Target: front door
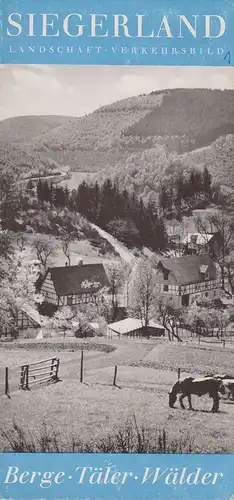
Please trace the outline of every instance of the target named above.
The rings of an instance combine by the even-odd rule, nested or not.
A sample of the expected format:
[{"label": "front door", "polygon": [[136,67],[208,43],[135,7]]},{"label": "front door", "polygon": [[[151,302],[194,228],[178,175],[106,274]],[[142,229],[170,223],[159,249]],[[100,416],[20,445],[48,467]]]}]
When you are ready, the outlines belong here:
[{"label": "front door", "polygon": [[182,298],[182,306],[187,306],[185,307],[189,306],[189,294],[185,295],[183,295]]}]

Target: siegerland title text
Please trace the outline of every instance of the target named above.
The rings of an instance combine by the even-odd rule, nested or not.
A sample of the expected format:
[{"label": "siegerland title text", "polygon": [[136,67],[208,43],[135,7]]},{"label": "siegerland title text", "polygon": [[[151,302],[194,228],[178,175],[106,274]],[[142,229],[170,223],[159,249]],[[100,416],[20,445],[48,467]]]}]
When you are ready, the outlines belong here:
[{"label": "siegerland title text", "polygon": [[119,37],[146,39],[149,38],[173,38],[178,39],[183,38],[189,34],[194,38],[220,38],[225,34],[226,28],[225,17],[215,14],[199,15],[195,14],[190,16],[171,14],[169,16],[163,15],[155,21],[147,15],[139,14],[128,16],[124,14],[114,14],[110,15],[103,13],[92,13],[84,15],[76,12],[70,13],[64,16],[58,13],[40,13],[42,14],[28,13],[23,15],[18,12],[13,12],[8,15],[7,36],[12,37],[17,37],[21,35],[32,37],[36,36],[45,37],[58,37],[63,34],[71,38],[76,38],[86,36],[96,38],[121,38]]}]

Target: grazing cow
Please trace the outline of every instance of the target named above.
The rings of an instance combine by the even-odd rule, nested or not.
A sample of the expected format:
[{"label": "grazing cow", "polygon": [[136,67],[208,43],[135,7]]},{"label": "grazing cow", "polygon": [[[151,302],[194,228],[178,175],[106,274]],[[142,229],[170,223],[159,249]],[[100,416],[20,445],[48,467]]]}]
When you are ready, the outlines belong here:
[{"label": "grazing cow", "polygon": [[181,408],[186,409],[183,403],[183,399],[187,396],[189,404],[189,409],[192,410],[192,406],[191,395],[193,394],[199,396],[207,394],[213,399],[213,405],[211,411],[213,412],[217,412],[219,408],[219,396],[218,392],[222,382],[214,377],[207,377],[199,379],[196,379],[192,377],[186,377],[186,378],[178,380],[174,385],[169,393],[169,407],[173,408],[177,398],[177,394],[181,394],[179,400]]},{"label": "grazing cow", "polygon": [[231,399],[230,398],[231,395],[234,400],[234,379],[222,379],[221,384],[219,390],[219,392],[223,395],[227,395],[227,399]]}]

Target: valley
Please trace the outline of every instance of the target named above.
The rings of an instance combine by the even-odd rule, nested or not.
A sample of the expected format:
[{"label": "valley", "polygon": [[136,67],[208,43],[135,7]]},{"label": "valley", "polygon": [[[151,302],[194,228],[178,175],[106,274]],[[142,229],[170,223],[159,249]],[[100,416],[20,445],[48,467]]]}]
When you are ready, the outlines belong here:
[{"label": "valley", "polygon": [[[0,121],[0,397],[0,451],[137,451],[141,434],[146,441],[146,452],[160,452],[169,438],[169,452],[233,453],[234,426],[230,424],[234,415],[233,399],[220,392],[225,375],[233,379],[234,289],[233,160],[234,156],[233,91],[198,89],[167,89],[120,100],[79,118],[62,116],[27,116]],[[215,388],[212,396],[221,406],[211,413],[210,393],[207,389],[202,398],[193,393],[194,412],[183,410],[178,400],[170,407],[168,393],[182,379],[207,385],[206,374]],[[46,381],[39,378],[38,363],[45,363],[45,371]],[[129,445],[134,428],[137,434],[133,445]],[[159,435],[157,449],[150,443]]]},{"label": "valley", "polygon": [[[96,173],[99,181],[103,182],[107,177],[119,183],[121,188],[128,187],[146,200],[150,199],[157,200],[161,182],[177,176],[182,170],[186,173],[195,167],[202,168],[207,165],[213,175],[214,181],[227,190],[233,185],[232,159],[233,155],[233,90],[204,90],[176,89],[155,92],[125,99],[101,108],[81,118],[63,117],[21,117],[5,120],[0,123],[0,170],[7,166],[8,171],[16,172],[21,176],[25,172],[49,175],[55,170],[67,165],[72,172],[81,172],[82,179],[86,178],[82,172]],[[10,145],[7,138],[11,129],[12,140]],[[73,187],[70,180],[68,185]]]}]

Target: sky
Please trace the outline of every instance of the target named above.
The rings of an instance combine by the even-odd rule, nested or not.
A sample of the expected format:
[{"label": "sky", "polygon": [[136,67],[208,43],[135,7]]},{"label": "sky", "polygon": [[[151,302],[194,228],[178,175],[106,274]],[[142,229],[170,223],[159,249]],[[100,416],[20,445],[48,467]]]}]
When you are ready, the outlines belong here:
[{"label": "sky", "polygon": [[124,98],[162,89],[175,88],[203,88],[234,89],[234,67],[185,67],[105,66],[17,65],[0,65],[0,120],[11,117],[26,115],[53,115],[80,116],[91,112],[99,107]]}]

